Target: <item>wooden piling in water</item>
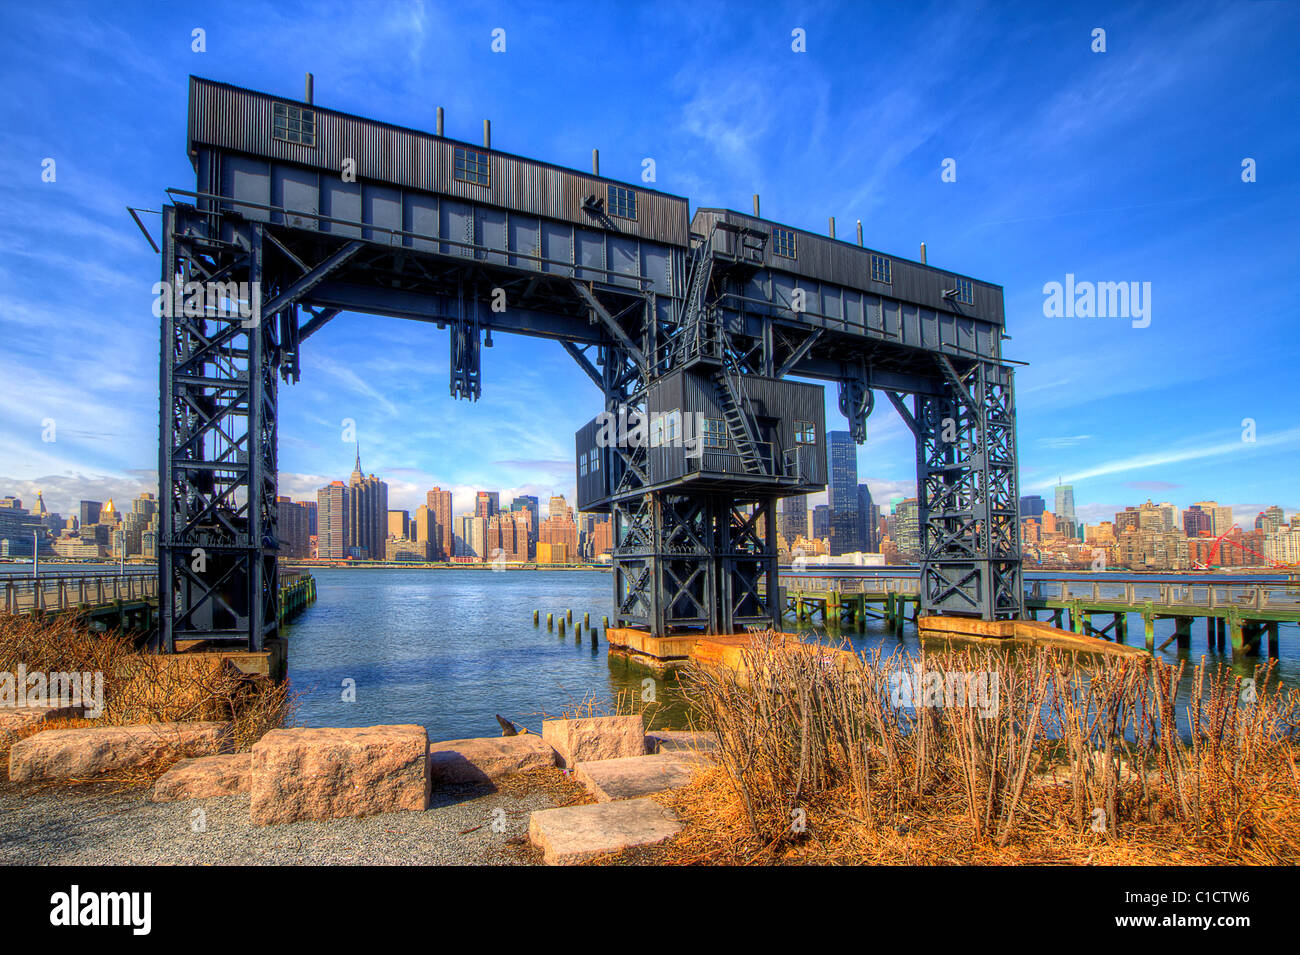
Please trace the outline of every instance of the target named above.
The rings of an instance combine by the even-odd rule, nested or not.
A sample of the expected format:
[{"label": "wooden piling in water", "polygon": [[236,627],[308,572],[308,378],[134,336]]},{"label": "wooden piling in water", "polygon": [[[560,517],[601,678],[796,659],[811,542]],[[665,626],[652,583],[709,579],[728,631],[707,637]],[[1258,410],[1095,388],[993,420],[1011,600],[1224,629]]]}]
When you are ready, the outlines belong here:
[{"label": "wooden piling in water", "polygon": [[533,620],[534,626],[539,626],[539,621],[540,611],[535,608],[533,615]]},{"label": "wooden piling in water", "polygon": [[562,616],[558,622],[558,634],[563,637],[565,633],[565,620]]},{"label": "wooden piling in water", "polygon": [[584,612],[582,622],[584,627],[589,627],[590,625],[588,612]]},{"label": "wooden piling in water", "polygon": [[549,632],[554,629],[554,617],[553,613],[547,613],[547,628]]}]

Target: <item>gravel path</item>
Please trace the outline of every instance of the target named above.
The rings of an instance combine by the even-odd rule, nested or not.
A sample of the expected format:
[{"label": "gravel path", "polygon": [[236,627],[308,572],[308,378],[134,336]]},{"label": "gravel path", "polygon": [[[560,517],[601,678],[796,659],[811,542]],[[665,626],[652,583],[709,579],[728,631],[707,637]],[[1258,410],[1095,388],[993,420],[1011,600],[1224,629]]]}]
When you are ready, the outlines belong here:
[{"label": "gravel path", "polygon": [[55,789],[7,788],[0,792],[0,865],[102,865],[125,864],[168,865],[336,865],[340,864],[445,865],[514,865],[538,863],[540,856],[526,843],[529,812],[557,805],[549,792],[537,790],[518,795],[472,787],[436,791],[429,811],[382,814],[365,818],[256,827],[250,822],[248,795],[163,803],[151,803],[148,789],[95,785]]}]

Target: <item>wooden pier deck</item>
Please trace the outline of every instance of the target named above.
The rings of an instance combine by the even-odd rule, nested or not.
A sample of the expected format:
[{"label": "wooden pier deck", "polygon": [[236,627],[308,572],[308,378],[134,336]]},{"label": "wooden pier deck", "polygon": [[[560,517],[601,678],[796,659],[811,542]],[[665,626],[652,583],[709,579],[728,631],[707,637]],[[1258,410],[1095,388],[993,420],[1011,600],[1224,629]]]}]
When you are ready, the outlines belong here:
[{"label": "wooden pier deck", "polygon": [[[1044,578],[1027,581],[1025,596],[1026,617],[1032,621],[1044,620],[1060,628],[1127,645],[1131,613],[1142,620],[1146,649],[1156,651],[1175,641],[1180,648],[1191,649],[1196,622],[1203,619],[1208,649],[1222,651],[1230,647],[1233,658],[1261,654],[1277,657],[1280,623],[1300,623],[1300,580],[1253,583],[1195,583],[1163,582],[1109,577],[1103,580]],[[870,618],[884,620],[895,633],[901,633],[904,623],[918,621],[919,579],[905,576],[855,577],[785,577],[782,587],[785,613],[801,622],[820,622],[824,627],[858,626]],[[1162,619],[1174,620],[1174,632],[1157,647],[1154,623]]]},{"label": "wooden pier deck", "polygon": [[[101,573],[44,573],[36,578],[15,575],[3,578],[3,612],[11,614],[75,614],[87,620],[92,626],[141,632],[154,629],[157,618],[157,572],[153,571],[106,569]],[[280,622],[288,622],[316,599],[316,581],[310,574],[282,569],[280,577]]]}]

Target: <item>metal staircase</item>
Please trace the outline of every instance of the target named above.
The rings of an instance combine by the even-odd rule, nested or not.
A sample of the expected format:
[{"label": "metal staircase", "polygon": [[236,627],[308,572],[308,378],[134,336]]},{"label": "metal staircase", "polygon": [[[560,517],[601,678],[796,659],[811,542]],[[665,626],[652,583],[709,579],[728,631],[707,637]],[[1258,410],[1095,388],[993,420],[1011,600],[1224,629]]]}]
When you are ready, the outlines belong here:
[{"label": "metal staircase", "polygon": [[752,416],[744,409],[744,400],[740,392],[739,375],[725,363],[712,377],[717,387],[720,403],[731,439],[735,445],[745,471],[754,474],[768,474],[768,469],[758,450],[758,440],[754,431]]}]

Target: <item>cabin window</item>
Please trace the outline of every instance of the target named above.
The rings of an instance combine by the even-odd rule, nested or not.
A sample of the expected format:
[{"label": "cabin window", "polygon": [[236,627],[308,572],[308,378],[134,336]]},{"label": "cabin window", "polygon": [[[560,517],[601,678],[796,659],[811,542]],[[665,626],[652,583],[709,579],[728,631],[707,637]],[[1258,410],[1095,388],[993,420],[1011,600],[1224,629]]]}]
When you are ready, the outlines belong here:
[{"label": "cabin window", "polygon": [[588,455],[585,453],[580,455],[578,461],[578,472],[580,478],[586,476],[588,468]]},{"label": "cabin window", "polygon": [[972,281],[965,279],[956,279],[956,289],[957,293],[956,297],[959,302],[970,305],[974,305],[973,286]]},{"label": "cabin window", "polygon": [[298,106],[276,102],[273,107],[273,138],[288,142],[314,146],[316,139],[316,127],[314,110],[308,109]]},{"label": "cabin window", "polygon": [[873,281],[885,284],[891,284],[891,262],[889,258],[872,253],[871,258],[871,277]]},{"label": "cabin window", "polygon": [[815,424],[811,421],[801,420],[794,421],[796,442],[802,444],[816,444],[816,439]]},{"label": "cabin window", "polygon": [[772,232],[773,248],[774,254],[792,259],[796,257],[796,233],[792,230],[774,227]]},{"label": "cabin window", "polygon": [[663,446],[664,428],[664,416],[660,415],[652,415],[650,431],[650,447],[654,448]]},{"label": "cabin window", "polygon": [[607,207],[611,215],[634,220],[637,220],[637,196],[633,190],[620,186],[610,184],[608,188]]},{"label": "cabin window", "polygon": [[489,167],[487,154],[475,150],[457,146],[454,151],[454,179],[462,181],[485,186],[489,185]]},{"label": "cabin window", "polygon": [[727,436],[724,423],[722,419],[704,417],[702,421],[702,445],[706,448],[725,448],[727,444]]},{"label": "cabin window", "polygon": [[589,471],[594,474],[599,471],[600,467],[599,450],[597,447],[590,450],[590,464]]}]

